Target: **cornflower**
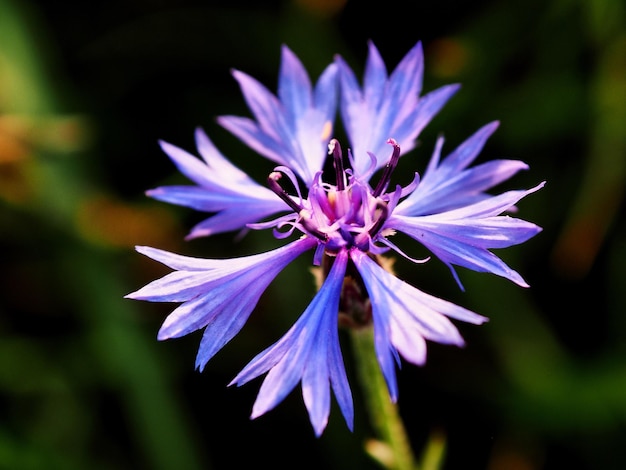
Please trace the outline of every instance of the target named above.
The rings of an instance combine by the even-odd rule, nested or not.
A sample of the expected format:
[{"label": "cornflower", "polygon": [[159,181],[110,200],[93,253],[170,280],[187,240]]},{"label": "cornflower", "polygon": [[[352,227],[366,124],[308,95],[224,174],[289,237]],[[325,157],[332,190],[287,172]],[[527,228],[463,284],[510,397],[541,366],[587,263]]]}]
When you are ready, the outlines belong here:
[{"label": "cornflower", "polygon": [[[349,429],[353,429],[353,402],[339,343],[338,326],[373,327],[375,353],[393,403],[398,399],[396,368],[402,359],[420,366],[426,361],[426,340],[463,347],[464,341],[451,319],[481,325],[487,318],[411,286],[390,272],[389,251],[419,264],[429,259],[412,259],[390,240],[399,231],[419,242],[447,266],[462,289],[455,266],[496,274],[526,288],[523,278],[489,250],[521,244],[542,230],[535,224],[503,214],[513,210],[520,199],[542,187],[543,183],[527,190],[513,190],[494,195],[486,192],[528,166],[518,160],[496,160],[470,167],[499,123],[493,122],[481,128],[442,159],[443,137],[439,138],[423,176],[414,175],[406,186],[392,185],[392,176],[401,156],[415,147],[417,136],[459,87],[451,84],[422,95],[423,55],[421,44],[415,44],[390,75],[376,47],[370,41],[362,86],[342,57],[336,57],[313,86],[304,67],[292,51],[283,45],[277,97],[252,77],[238,70],[233,72],[253,117],[220,116],[219,123],[260,155],[278,164],[269,175],[265,186],[258,184],[224,157],[201,129],[196,130],[196,144],[202,160],[169,143],[161,142],[162,149],[193,185],[161,187],[147,192],[154,198],[211,214],[191,230],[188,239],[229,231],[272,228],[276,239],[294,238],[282,247],[263,253],[232,259],[198,259],[148,247],[136,247],[139,252],[172,268],[171,273],[126,296],[133,299],[181,303],[165,320],[158,334],[158,340],[173,339],[204,328],[195,365],[201,372],[209,360],[242,329],[266,288],[287,265],[306,251],[313,251],[312,262],[321,272],[319,290],[307,308],[281,339],[254,357],[230,383],[240,386],[266,373],[251,413],[253,419],[274,408],[301,382],[302,394],[315,434],[320,437],[328,422],[332,390]],[[347,155],[332,134],[337,106],[349,143]],[[335,174],[324,179],[323,168],[328,154]]]}]

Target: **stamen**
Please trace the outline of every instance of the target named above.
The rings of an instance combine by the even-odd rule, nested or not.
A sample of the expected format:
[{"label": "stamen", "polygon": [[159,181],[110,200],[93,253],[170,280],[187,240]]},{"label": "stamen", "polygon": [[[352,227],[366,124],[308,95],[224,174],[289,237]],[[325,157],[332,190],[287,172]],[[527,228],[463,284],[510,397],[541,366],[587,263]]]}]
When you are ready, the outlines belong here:
[{"label": "stamen", "polygon": [[332,139],[329,143],[328,147],[329,153],[333,155],[334,166],[336,173],[336,186],[338,191],[341,191],[345,189],[345,176],[342,158],[342,153],[341,148],[339,143],[336,139]]},{"label": "stamen", "polygon": [[379,216],[367,231],[362,231],[354,237],[354,245],[363,251],[370,251],[370,241],[375,239],[388,217],[389,211],[386,203],[379,198],[376,202],[375,210],[380,212]]},{"label": "stamen", "polygon": [[278,182],[282,177],[282,173],[275,171],[268,176],[267,180],[269,188],[276,194],[291,208],[297,213],[300,213],[303,209],[303,207],[296,203],[289,195],[280,185]]},{"label": "stamen", "polygon": [[390,180],[391,175],[397,164],[399,160],[400,154],[400,147],[394,139],[391,138],[387,140],[387,143],[393,146],[393,152],[390,159],[385,168],[382,176],[372,195],[376,197],[380,196],[384,191],[388,185]]},{"label": "stamen", "polygon": [[368,231],[370,237],[374,237],[382,227],[388,217],[389,211],[386,203],[380,200],[378,201],[376,206],[376,210],[381,210],[381,214],[376,221],[370,228]]},{"label": "stamen", "polygon": [[298,214],[298,222],[307,232],[324,242],[328,240],[328,236],[320,231],[311,219],[311,213],[302,206],[294,201],[278,182],[283,176],[279,171],[273,171],[267,178],[269,188],[276,194],[292,209]]}]

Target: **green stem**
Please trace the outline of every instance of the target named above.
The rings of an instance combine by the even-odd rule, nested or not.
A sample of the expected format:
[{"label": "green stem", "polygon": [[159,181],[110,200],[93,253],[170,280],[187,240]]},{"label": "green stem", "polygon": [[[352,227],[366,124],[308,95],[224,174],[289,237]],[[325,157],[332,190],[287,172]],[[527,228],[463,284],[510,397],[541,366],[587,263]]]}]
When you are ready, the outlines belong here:
[{"label": "green stem", "polygon": [[390,400],[388,389],[377,360],[375,352],[373,336],[373,328],[351,329],[351,337],[358,375],[361,384],[370,418],[377,439],[366,443],[366,451],[387,469],[392,470],[417,470],[417,466],[397,405]]}]

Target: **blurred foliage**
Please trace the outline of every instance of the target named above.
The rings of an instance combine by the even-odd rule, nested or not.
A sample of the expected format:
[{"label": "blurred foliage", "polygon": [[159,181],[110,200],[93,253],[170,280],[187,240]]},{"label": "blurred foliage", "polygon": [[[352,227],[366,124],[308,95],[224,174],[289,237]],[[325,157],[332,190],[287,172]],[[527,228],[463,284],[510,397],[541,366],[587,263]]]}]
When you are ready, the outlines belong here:
[{"label": "blurred foliage", "polygon": [[[488,275],[462,271],[466,292],[459,292],[446,269],[435,261],[417,267],[398,261],[397,272],[411,283],[492,318],[485,327],[460,326],[469,346],[462,350],[431,344],[427,366],[402,368],[400,409],[416,450],[430,443],[430,455],[444,453],[444,468],[527,469],[553,468],[626,469],[626,225],[623,217],[626,168],[626,10],[619,0],[435,2],[378,2],[347,0],[241,1],[76,1],[0,0],[0,469],[223,468],[252,465],[276,468],[377,468],[361,451],[369,431],[359,390],[353,385],[357,415],[354,435],[347,431],[336,409],[324,437],[315,440],[298,392],[272,412],[254,421],[247,420],[256,392],[255,383],[237,390],[225,386],[251,357],[279,337],[295,320],[314,292],[306,258],[298,261],[277,279],[240,335],[199,374],[192,369],[199,335],[159,344],[154,337],[170,306],[125,301],[121,297],[166,271],[132,252],[137,243],[204,257],[244,255],[276,245],[269,234],[253,233],[237,243],[228,235],[185,243],[181,239],[200,215],[144,198],[143,190],[181,178],[156,144],[159,138],[193,150],[193,128],[203,126],[227,156],[260,180],[272,167],[214,124],[216,114],[248,114],[229,69],[240,68],[274,89],[281,43],[289,44],[315,78],[337,52],[362,71],[368,39],[374,40],[391,69],[417,40],[423,40],[426,56],[426,91],[443,83],[462,82],[462,90],[423,133],[419,148],[399,166],[409,173],[424,166],[437,135],[444,131],[448,151],[484,123],[497,118],[503,124],[482,153],[483,160],[502,156],[525,160],[532,168],[512,181],[511,187],[528,187],[546,179],[546,188],[519,204],[522,216],[545,227],[538,237],[501,255],[527,278],[532,287],[526,291]],[[346,346],[349,374],[355,375]]]}]

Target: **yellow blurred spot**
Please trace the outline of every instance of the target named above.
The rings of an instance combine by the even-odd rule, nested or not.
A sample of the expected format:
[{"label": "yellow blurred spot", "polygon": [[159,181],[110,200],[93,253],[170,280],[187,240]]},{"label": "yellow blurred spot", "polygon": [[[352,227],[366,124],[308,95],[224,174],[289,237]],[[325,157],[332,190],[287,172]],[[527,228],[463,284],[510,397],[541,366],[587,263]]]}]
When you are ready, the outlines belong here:
[{"label": "yellow blurred spot", "polygon": [[428,70],[435,76],[443,78],[449,78],[458,76],[468,63],[470,54],[469,48],[458,39],[448,38],[443,38],[433,41],[428,47],[428,52],[426,55],[428,58]]},{"label": "yellow blurred spot", "polygon": [[365,443],[365,449],[368,454],[374,459],[380,463],[383,467],[388,468],[395,468],[396,461],[393,450],[388,444],[379,440],[373,439],[368,439]]},{"label": "yellow blurred spot", "polygon": [[37,157],[40,152],[47,152],[58,154],[62,154],[80,150],[86,147],[90,134],[86,119],[80,116],[37,116],[25,114],[5,114],[0,116],[0,198],[14,204],[22,204],[27,203],[34,193],[34,186],[38,183],[33,175],[37,173],[34,169],[38,161]]},{"label": "yellow blurred spot", "polygon": [[0,165],[9,163],[13,163],[24,159],[29,154],[29,146],[26,140],[25,131],[23,122],[10,115],[0,115]]},{"label": "yellow blurred spot", "polygon": [[21,205],[29,201],[34,195],[32,179],[28,167],[19,160],[11,162],[0,162],[0,198],[12,204]]},{"label": "yellow blurred spot", "polygon": [[62,115],[40,116],[21,114],[5,114],[0,116],[0,163],[5,161],[23,157],[28,150],[40,150],[63,153],[76,151],[85,148],[91,135],[87,120],[84,116]]},{"label": "yellow blurred spot", "polygon": [[322,132],[321,138],[322,142],[330,138],[332,133],[333,127],[331,122],[327,121],[324,125]]},{"label": "yellow blurred spot", "polygon": [[149,245],[153,246],[166,245],[174,238],[181,238],[177,225],[175,221],[168,211],[157,207],[142,208],[134,207],[106,196],[100,195],[85,200],[79,207],[76,217],[77,229],[80,235],[92,243],[112,247],[131,247],[137,245]]}]

